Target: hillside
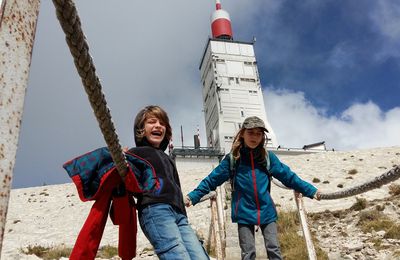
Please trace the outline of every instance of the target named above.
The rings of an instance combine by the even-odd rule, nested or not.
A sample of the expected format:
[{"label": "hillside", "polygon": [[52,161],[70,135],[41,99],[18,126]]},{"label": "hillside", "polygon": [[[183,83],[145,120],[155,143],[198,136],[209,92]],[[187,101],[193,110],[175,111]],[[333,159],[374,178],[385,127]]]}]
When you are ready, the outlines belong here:
[{"label": "hillside", "polygon": [[[91,207],[91,202],[80,202],[74,184],[70,184],[53,185],[12,190],[10,200],[1,259],[40,259],[31,255],[24,255],[20,250],[32,246],[38,245],[48,247],[63,246],[72,247],[79,231]],[[306,210],[311,213],[309,219],[312,232],[316,234],[320,245],[329,255],[330,259],[386,259],[395,259],[394,255],[400,246],[400,238],[394,239],[384,239],[386,232],[362,232],[357,224],[363,212],[373,209],[379,208],[381,212],[399,224],[400,210],[399,196],[393,196],[389,194],[389,184],[378,189],[357,196],[358,199],[364,199],[368,202],[366,208],[361,210],[348,210],[358,201],[355,197],[330,201],[317,201],[305,199]],[[288,165],[304,179],[312,183],[324,192],[331,192],[363,183],[387,171],[400,162],[400,147],[391,147],[345,152],[330,152],[292,157],[279,157],[282,161]],[[208,238],[210,213],[208,201],[188,209],[189,220],[198,234],[204,238]],[[180,169],[180,176],[184,194],[196,187],[199,181],[210,172],[213,166],[199,167]],[[280,210],[294,210],[293,193],[273,186],[272,195],[277,205]],[[149,250],[152,247],[140,231],[138,237],[138,259],[156,259]],[[118,242],[117,228],[108,221],[101,245],[111,245],[116,246]],[[400,184],[398,179],[395,184]]]}]

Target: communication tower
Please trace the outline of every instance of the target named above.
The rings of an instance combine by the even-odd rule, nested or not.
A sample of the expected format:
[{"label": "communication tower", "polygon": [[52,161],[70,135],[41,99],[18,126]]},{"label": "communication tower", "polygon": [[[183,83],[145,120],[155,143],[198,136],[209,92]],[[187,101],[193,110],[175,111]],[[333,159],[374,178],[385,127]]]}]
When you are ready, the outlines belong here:
[{"label": "communication tower", "polygon": [[230,150],[233,139],[245,118],[249,116],[257,116],[263,119],[269,132],[267,147],[272,148],[278,147],[277,139],[267,119],[262,91],[254,49],[254,42],[246,42],[233,40],[233,36],[231,22],[228,12],[222,9],[220,1],[216,0],[216,9],[211,16],[211,22],[212,38],[209,38],[201,60],[200,66],[203,100],[206,128],[207,139],[209,147],[223,148],[227,154]]}]

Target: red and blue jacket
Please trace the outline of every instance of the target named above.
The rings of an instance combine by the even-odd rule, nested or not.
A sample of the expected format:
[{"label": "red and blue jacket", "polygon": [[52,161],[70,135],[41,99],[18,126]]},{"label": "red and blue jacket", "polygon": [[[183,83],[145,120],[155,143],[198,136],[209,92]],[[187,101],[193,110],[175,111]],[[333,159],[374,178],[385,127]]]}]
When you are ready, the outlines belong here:
[{"label": "red and blue jacket", "polygon": [[[234,186],[232,197],[231,207],[232,215],[231,213],[232,222],[243,224],[250,224],[257,225],[268,224],[277,220],[277,212],[273,201],[268,191],[268,187],[270,180],[265,166],[258,163],[254,158],[254,150],[247,148],[242,148],[239,163],[237,163],[236,173],[233,184]],[[270,174],[281,182],[286,186],[295,190],[312,199],[317,190],[314,186],[298,177],[288,166],[282,163],[274,153],[268,150],[270,161]],[[197,188],[188,194],[194,206],[202,197],[215,189],[231,177],[230,168],[230,159],[228,154],[213,171],[205,178],[200,183]]]},{"label": "red and blue jacket", "polygon": [[95,258],[103,233],[109,212],[112,220],[115,225],[119,225],[119,256],[124,260],[129,260],[136,256],[137,215],[136,212],[136,206],[132,194],[139,194],[145,192],[156,192],[159,187],[158,181],[153,167],[149,162],[142,158],[131,153],[125,153],[128,165],[128,172],[123,182],[120,177],[109,152],[108,148],[101,148],[85,154],[67,162],[63,166],[75,184],[77,188],[79,196],[82,201],[95,201],[87,218],[79,234],[72,252],[69,259],[89,260]]}]

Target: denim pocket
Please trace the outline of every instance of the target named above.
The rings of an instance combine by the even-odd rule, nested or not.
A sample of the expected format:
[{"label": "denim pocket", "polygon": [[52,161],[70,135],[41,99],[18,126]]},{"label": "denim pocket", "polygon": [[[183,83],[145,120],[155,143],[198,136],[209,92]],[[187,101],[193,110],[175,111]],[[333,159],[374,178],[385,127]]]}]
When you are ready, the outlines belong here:
[{"label": "denim pocket", "polygon": [[171,248],[177,245],[178,241],[177,226],[175,222],[175,217],[172,209],[170,205],[166,204],[153,204],[155,205],[150,205],[143,209],[140,219],[139,218],[141,228],[148,239],[153,246],[156,253],[158,254],[167,251]]}]

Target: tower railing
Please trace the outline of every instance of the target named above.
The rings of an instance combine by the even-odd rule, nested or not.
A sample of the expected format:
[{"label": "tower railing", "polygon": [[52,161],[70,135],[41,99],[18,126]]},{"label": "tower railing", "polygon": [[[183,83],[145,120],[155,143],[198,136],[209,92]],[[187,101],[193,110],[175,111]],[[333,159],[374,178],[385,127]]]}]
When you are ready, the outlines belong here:
[{"label": "tower railing", "polygon": [[184,146],[180,146],[182,147],[173,148],[170,154],[172,158],[179,157],[215,157],[219,159],[223,159],[222,158],[225,154],[224,150],[219,148],[205,147]]}]

